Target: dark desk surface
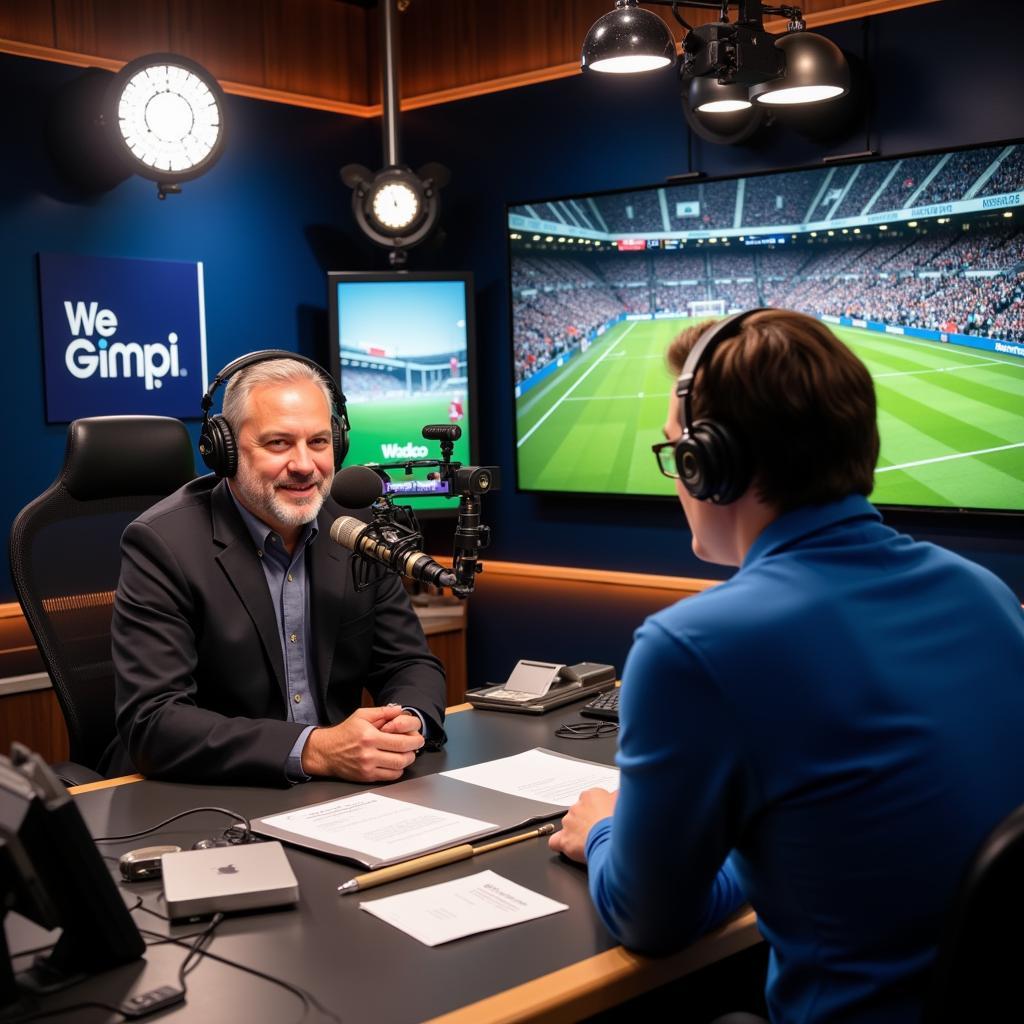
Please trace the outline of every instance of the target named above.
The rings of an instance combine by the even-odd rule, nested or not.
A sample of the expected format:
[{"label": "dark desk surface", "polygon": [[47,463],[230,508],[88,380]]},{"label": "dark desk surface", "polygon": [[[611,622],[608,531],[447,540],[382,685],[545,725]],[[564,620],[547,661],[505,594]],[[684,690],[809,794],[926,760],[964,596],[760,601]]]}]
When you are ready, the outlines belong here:
[{"label": "dark desk surface", "polygon": [[[585,870],[552,854],[540,838],[380,887],[365,895],[368,900],[455,879],[487,868],[569,906],[569,911],[430,948],[359,909],[360,895],[337,897],[336,886],[359,872],[354,866],[289,846],[288,854],[300,883],[301,899],[296,909],[225,918],[209,951],[295,983],[312,993],[346,1024],[367,1021],[383,1024],[441,1018],[447,1023],[528,1020],[570,1020],[589,1014],[759,941],[753,912],[747,912],[677,956],[651,960],[617,947],[596,916],[587,893]],[[193,806],[218,805],[255,817],[352,793],[362,787],[342,782],[314,782],[288,789],[203,786],[141,781],[82,792],[76,800],[94,836],[113,835],[136,830]],[[611,764],[615,749],[615,738],[578,741],[555,738],[557,724],[578,720],[576,705],[539,717],[476,710],[449,715],[447,750],[419,757],[409,774],[429,774],[501,757],[539,746]],[[286,1022],[303,1019],[299,998],[270,983],[206,957],[188,977],[187,1004],[172,1013],[173,1019]],[[115,1004],[136,993],[175,982],[184,949],[169,943],[150,947],[143,962],[102,974],[44,1002],[46,1008],[99,998]],[[193,815],[152,837],[102,847],[111,855],[158,842],[175,842],[184,847],[225,827],[223,815]],[[172,926],[139,908],[132,914],[139,926],[170,937],[193,934],[201,925]],[[160,882],[121,886],[129,905],[141,896],[145,908],[162,913]],[[46,935],[21,921],[11,935],[11,950],[42,944]],[[75,1021],[120,1020],[105,1011],[78,1011]],[[306,1020],[324,1019],[314,1009]]]}]

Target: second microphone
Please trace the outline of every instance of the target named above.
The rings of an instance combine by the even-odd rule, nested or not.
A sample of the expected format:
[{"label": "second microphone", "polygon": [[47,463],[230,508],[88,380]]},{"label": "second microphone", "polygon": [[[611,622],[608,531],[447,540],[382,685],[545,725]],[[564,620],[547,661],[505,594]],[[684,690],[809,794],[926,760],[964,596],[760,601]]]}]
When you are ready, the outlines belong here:
[{"label": "second microphone", "polygon": [[457,581],[455,574],[422,552],[416,551],[404,553],[384,540],[373,537],[370,525],[352,516],[341,516],[335,520],[330,529],[330,537],[338,544],[369,559],[383,564],[394,571],[411,579],[418,580],[437,587],[452,587]]}]

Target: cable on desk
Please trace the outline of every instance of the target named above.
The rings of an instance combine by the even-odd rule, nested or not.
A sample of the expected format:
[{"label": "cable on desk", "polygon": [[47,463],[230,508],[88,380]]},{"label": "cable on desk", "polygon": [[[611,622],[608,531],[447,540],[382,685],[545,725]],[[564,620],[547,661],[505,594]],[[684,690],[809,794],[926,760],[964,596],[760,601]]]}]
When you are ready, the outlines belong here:
[{"label": "cable on desk", "polygon": [[556,729],[555,735],[560,738],[582,740],[600,738],[617,735],[619,727],[618,722],[602,721],[563,724]]},{"label": "cable on desk", "polygon": [[[303,1003],[303,1014],[299,1021],[305,1020],[311,1006],[338,1024],[342,1024],[341,1018],[332,1011],[323,1006],[313,994],[292,983],[249,966],[204,949],[202,955],[221,963],[263,979],[281,987],[298,997]],[[140,933],[172,943],[185,946],[184,940],[172,937],[166,937],[146,929],[139,928]]]},{"label": "cable on desk", "polygon": [[174,815],[152,826],[136,832],[119,836],[94,838],[94,842],[99,843],[123,841],[140,837],[156,831],[175,821],[192,814],[204,812],[215,812],[223,814],[235,819],[239,823],[227,827],[223,832],[224,837],[233,845],[244,843],[249,841],[251,837],[251,827],[249,819],[238,813],[225,808],[213,806],[203,806],[184,811]]}]

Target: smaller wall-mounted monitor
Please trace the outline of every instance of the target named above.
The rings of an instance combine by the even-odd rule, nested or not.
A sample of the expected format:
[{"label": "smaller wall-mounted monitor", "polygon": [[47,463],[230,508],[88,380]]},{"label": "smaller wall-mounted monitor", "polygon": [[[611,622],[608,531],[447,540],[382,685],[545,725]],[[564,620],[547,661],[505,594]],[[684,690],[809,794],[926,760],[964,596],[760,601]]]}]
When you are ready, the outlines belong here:
[{"label": "smaller wall-mounted monitor", "polygon": [[[439,443],[422,439],[422,428],[429,424],[453,424],[461,427],[461,438],[455,443],[452,459],[471,465],[475,451],[474,311],[472,275],[464,272],[332,272],[328,274],[332,370],[346,396],[351,428],[351,444],[345,465],[402,463],[441,458]],[[411,504],[417,513],[457,508],[455,499],[421,496],[429,491],[430,468],[420,466],[407,475],[401,470],[388,471],[395,487],[405,486],[419,494]],[[398,492],[395,497],[403,500],[409,493]]]},{"label": "smaller wall-mounted monitor", "polygon": [[773,306],[801,311],[824,321],[863,360],[873,377],[878,398],[881,450],[872,500],[885,506],[1024,513],[1024,144],[1013,142],[805,169],[514,204],[508,211],[518,486],[527,491],[674,496],[672,485],[659,475],[649,445],[660,439],[670,385],[664,355],[667,344],[685,326],[752,307]]}]

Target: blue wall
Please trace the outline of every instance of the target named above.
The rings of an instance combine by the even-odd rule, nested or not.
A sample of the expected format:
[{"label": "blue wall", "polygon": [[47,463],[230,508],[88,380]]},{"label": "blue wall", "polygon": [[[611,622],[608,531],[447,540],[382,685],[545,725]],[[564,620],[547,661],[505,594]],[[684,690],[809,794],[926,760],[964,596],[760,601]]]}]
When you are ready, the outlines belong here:
[{"label": "blue wall", "polygon": [[[74,200],[55,178],[37,127],[52,92],[78,70],[0,55],[0,83],[19,100],[0,111],[7,156],[0,167],[0,250],[2,257],[4,374],[0,375],[0,401],[10,456],[0,512],[4,524],[52,480],[63,454],[64,427],[44,424],[35,253],[44,250],[205,261],[210,371],[242,352],[274,344],[326,359],[325,270],[383,267],[382,256],[364,245],[351,219],[348,192],[337,179],[337,167],[353,161],[376,167],[380,151],[378,124],[229,96],[227,152],[213,170],[161,204],[151,183],[134,177],[96,200]],[[403,154],[412,167],[433,159],[450,166],[454,179],[443,195],[444,242],[412,254],[411,269],[471,268],[477,282],[481,461],[502,465],[507,485],[485,506],[485,518],[494,528],[493,558],[700,576],[724,575],[694,559],[680,511],[673,502],[573,499],[515,493],[512,386],[509,346],[505,204],[510,201],[654,183],[689,169],[686,130],[672,73],[628,81],[578,77],[408,113],[403,120]],[[1024,136],[1024,69],[1011,30],[994,30],[966,0],[945,2],[826,30],[847,52],[868,57],[873,93],[870,146],[883,155]],[[692,166],[713,176],[818,162],[824,155],[865,149],[864,124],[854,132],[825,146],[776,125],[755,146],[719,147],[693,139]],[[1017,523],[903,516],[898,524],[990,566],[1024,597],[1024,557]],[[537,629],[524,608],[511,621],[486,623],[474,613],[470,664],[487,663],[492,677],[520,656],[548,657],[543,639],[527,650],[522,631]],[[622,657],[633,622],[622,622],[621,633],[601,641],[606,651],[579,650],[575,657]],[[443,552],[450,544],[450,526],[430,525],[429,547]],[[5,566],[0,572],[0,601],[13,598]],[[569,611],[559,631],[583,632]],[[1008,1],[994,5],[1010,19],[1017,5]]]},{"label": "blue wall", "polygon": [[[222,158],[206,176],[184,184],[182,194],[158,201],[153,183],[134,176],[103,195],[84,199],[57,176],[45,148],[43,126],[55,90],[82,73],[79,69],[0,54],[0,91],[14,99],[0,109],[0,136],[5,142],[0,172],[0,238],[3,371],[0,375],[0,414],[10,447],[5,483],[0,494],[0,521],[6,530],[19,509],[53,480],[63,458],[65,426],[45,424],[36,254],[41,251],[204,261],[209,368],[211,375],[237,355],[262,347],[282,347],[327,360],[326,270],[362,266],[366,257],[350,214],[350,194],[337,177],[338,168],[347,162],[373,163],[380,147],[374,122],[227,96],[228,141]],[[13,600],[4,542],[0,559],[0,601]]]}]

